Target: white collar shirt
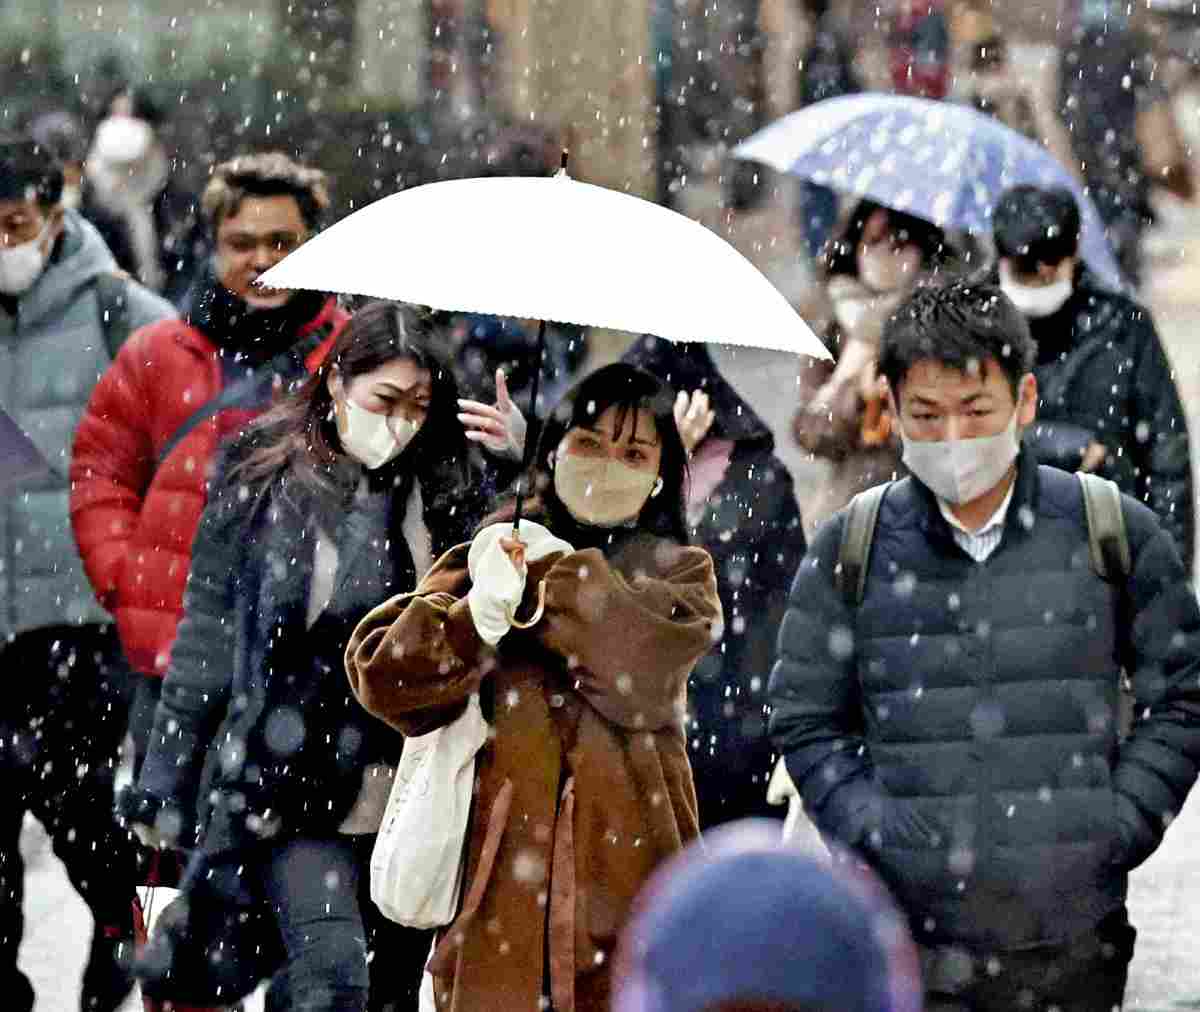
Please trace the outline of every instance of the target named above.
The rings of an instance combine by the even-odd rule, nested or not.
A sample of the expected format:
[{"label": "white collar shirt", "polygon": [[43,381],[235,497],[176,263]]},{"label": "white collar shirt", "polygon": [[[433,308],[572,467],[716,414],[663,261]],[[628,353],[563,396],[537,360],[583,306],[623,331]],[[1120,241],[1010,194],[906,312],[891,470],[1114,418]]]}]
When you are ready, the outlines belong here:
[{"label": "white collar shirt", "polygon": [[955,542],[977,563],[983,563],[995,552],[1002,540],[1006,521],[1015,489],[1015,482],[998,508],[989,520],[975,532],[969,531],[952,512],[949,505],[939,498],[938,503],[940,511],[950,526]]}]

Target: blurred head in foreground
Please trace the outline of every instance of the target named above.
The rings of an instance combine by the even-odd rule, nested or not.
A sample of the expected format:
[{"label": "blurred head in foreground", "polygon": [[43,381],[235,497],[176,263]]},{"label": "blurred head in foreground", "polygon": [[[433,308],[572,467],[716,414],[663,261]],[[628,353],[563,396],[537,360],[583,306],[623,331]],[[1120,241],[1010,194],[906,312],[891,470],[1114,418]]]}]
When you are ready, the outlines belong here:
[{"label": "blurred head in foreground", "polygon": [[820,863],[781,840],[777,824],[750,819],[716,831],[666,864],[649,883],[622,938],[615,975],[614,1012],[920,1012],[921,992],[916,952],[901,914],[874,877],[852,858],[836,857],[832,865]]}]

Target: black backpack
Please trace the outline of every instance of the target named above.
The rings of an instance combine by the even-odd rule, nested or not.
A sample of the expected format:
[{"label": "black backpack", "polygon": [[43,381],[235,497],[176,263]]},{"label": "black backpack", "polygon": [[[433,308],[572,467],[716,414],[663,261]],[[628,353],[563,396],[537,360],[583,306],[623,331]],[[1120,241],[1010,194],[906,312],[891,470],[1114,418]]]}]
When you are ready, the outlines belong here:
[{"label": "black backpack", "polygon": [[[1090,561],[1094,572],[1103,579],[1115,583],[1128,578],[1132,568],[1131,554],[1121,504],[1121,494],[1114,482],[1080,471],[1077,476],[1082,485],[1089,536]],[[875,528],[881,503],[892,481],[858,493],[849,504],[835,574],[837,587],[848,607],[856,609],[863,599]]]},{"label": "black backpack", "polygon": [[[1077,475],[1082,487],[1089,538],[1089,552],[1092,569],[1099,577],[1113,584],[1125,581],[1132,571],[1132,559],[1121,504],[1121,494],[1115,482],[1079,471]],[[881,503],[892,481],[858,493],[848,506],[835,575],[836,585],[848,608],[856,609],[863,600],[875,528]],[[1132,726],[1134,705],[1132,685],[1123,673],[1120,684],[1118,728],[1121,737],[1127,736]]]}]

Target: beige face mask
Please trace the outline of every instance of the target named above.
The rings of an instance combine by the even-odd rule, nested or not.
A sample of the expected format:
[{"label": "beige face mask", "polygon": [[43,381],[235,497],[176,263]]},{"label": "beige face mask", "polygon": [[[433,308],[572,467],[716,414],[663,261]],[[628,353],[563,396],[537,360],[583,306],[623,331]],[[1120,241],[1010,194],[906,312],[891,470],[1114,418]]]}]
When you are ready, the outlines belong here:
[{"label": "beige face mask", "polygon": [[611,458],[598,459],[571,455],[559,457],[554,470],[554,484],[557,495],[571,515],[582,523],[604,527],[618,526],[636,518],[651,495],[661,488],[661,479],[654,473],[638,470]]}]

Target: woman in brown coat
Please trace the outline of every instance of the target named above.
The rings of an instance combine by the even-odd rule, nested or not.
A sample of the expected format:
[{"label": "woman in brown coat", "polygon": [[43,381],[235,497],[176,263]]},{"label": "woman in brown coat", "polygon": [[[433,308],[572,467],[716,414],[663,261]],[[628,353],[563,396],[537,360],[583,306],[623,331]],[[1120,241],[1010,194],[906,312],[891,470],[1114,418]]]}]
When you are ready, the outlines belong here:
[{"label": "woman in brown coat", "polygon": [[438,1008],[462,1012],[551,1009],[557,1012],[608,1012],[611,954],[633,898],[656,866],[698,834],[696,801],[682,728],[687,677],[720,633],[721,613],[711,559],[702,549],[687,547],[682,513],[685,455],[673,418],[671,397],[651,375],[617,363],[587,377],[547,420],[537,454],[538,496],[529,503],[528,515],[564,542],[544,557],[522,521],[523,544],[508,538],[509,524],[483,528],[469,562],[467,544],[444,554],[414,594],[396,597],[371,613],[358,627],[347,649],[347,670],[356,695],[368,710],[408,736],[422,734],[456,719],[476,690],[493,731],[476,760],[477,792],[466,845],[466,873],[459,917],[442,932],[429,964]]}]

